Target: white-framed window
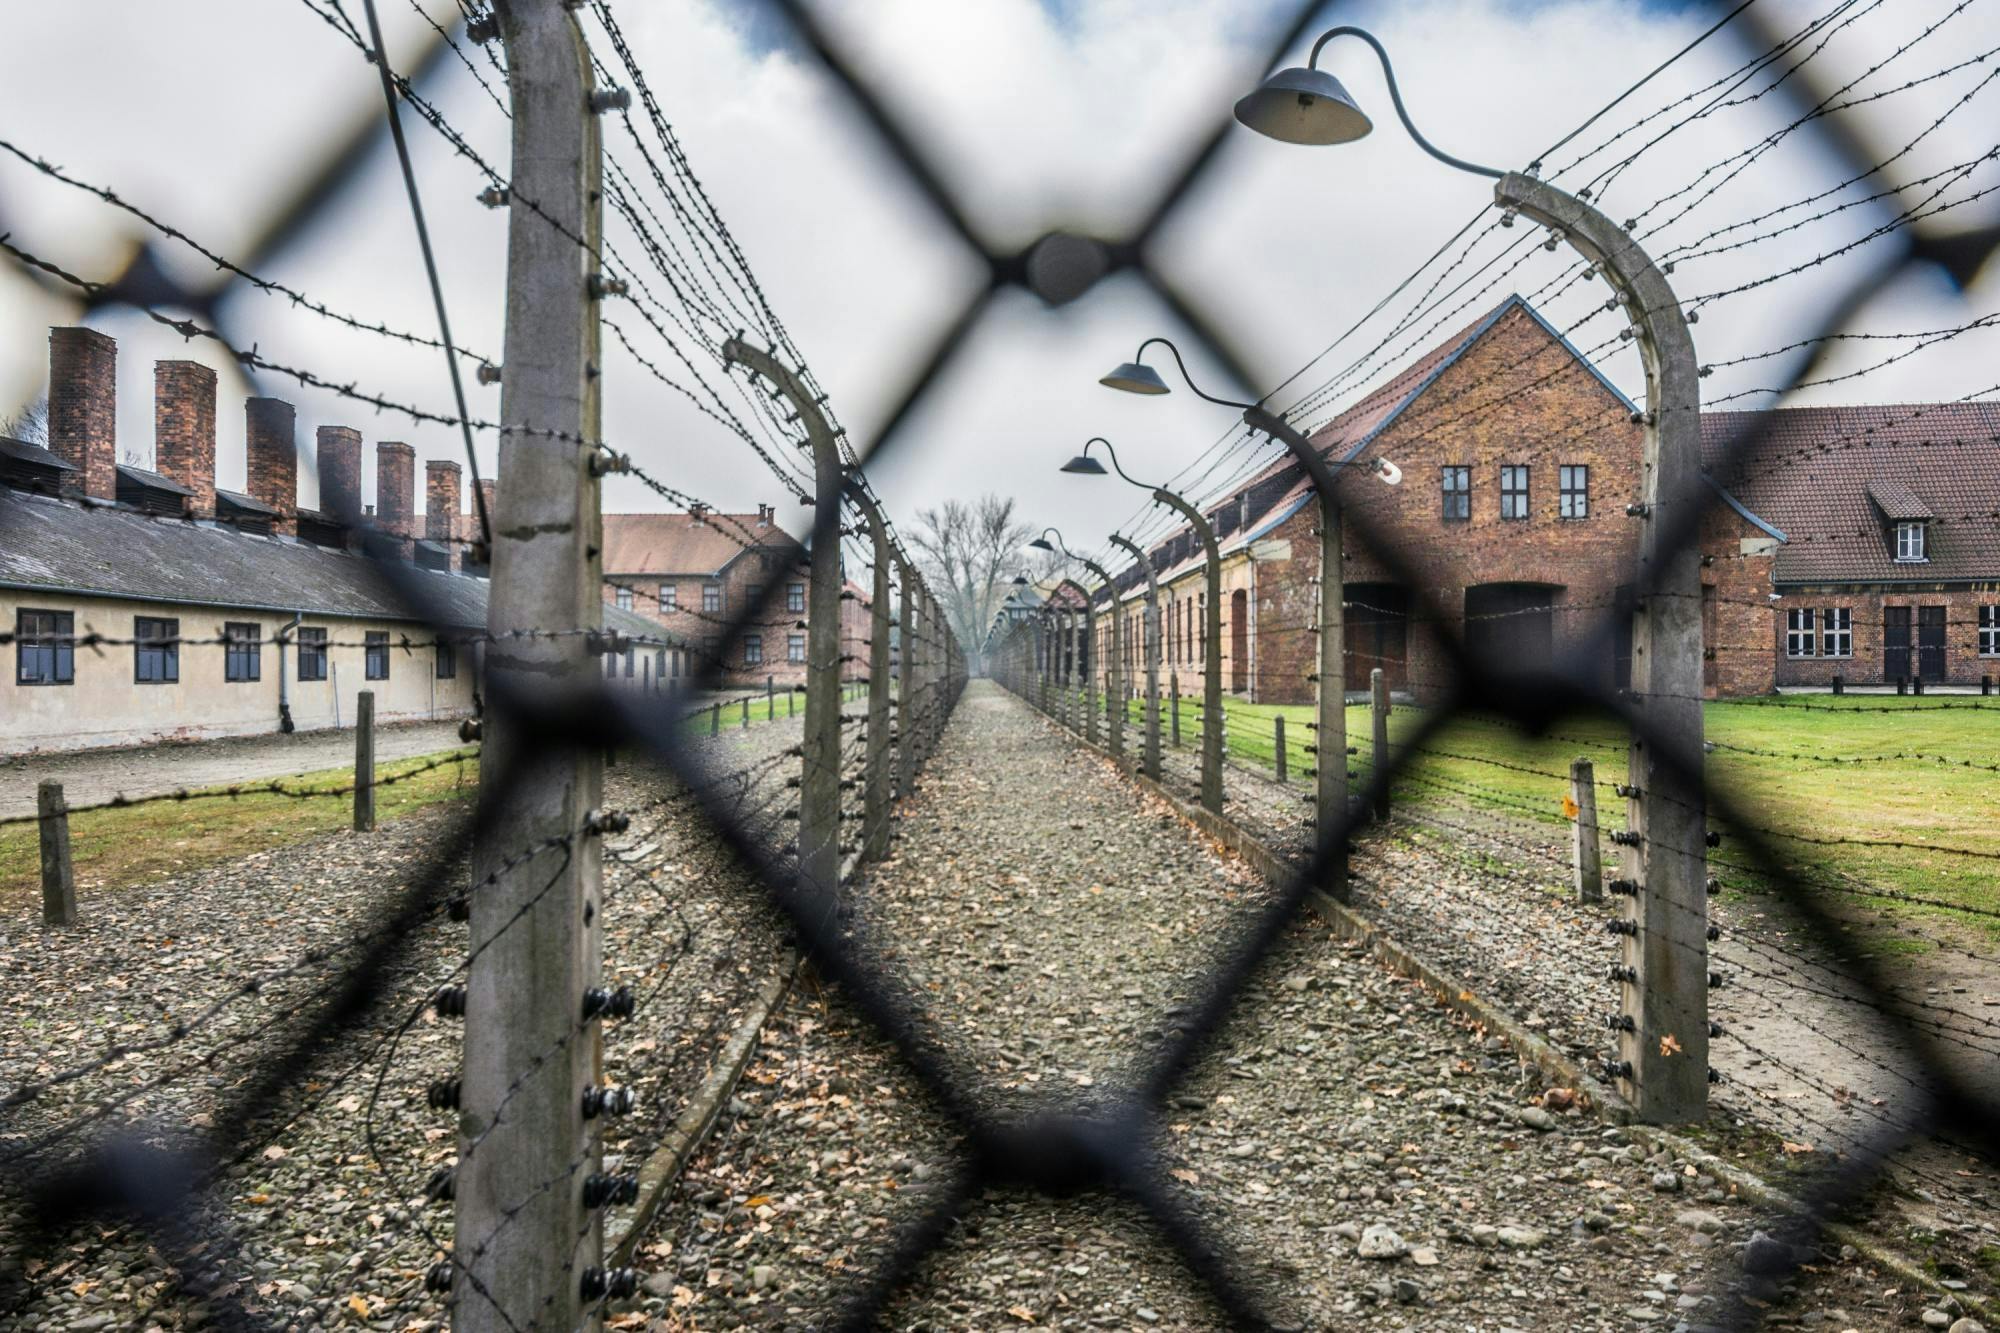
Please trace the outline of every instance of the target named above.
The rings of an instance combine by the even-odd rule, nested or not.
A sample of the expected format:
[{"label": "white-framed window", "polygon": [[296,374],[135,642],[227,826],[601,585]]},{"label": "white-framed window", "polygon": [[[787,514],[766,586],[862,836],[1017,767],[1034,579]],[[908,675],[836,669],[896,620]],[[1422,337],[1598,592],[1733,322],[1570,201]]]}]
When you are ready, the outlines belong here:
[{"label": "white-framed window", "polygon": [[756,665],[763,663],[763,647],[761,634],[749,634],[744,637],[743,644],[743,658],[745,665]]},{"label": "white-framed window", "polygon": [[1896,523],[1895,536],[1895,559],[1900,562],[1922,562],[1927,560],[1925,525],[1920,522],[1906,521]]},{"label": "white-framed window", "polygon": [[1827,608],[1822,611],[1821,655],[1830,658],[1852,657],[1851,608]]},{"label": "white-framed window", "polygon": [[617,609],[628,611],[633,609],[633,590],[626,586],[619,586],[614,589],[614,602]]},{"label": "white-framed window", "polygon": [[721,585],[716,583],[708,583],[703,585],[702,594],[702,609],[704,613],[717,613],[721,611],[723,606],[722,591]]},{"label": "white-framed window", "polygon": [[677,610],[677,586],[669,583],[663,583],[658,590],[658,606],[660,613],[664,614],[673,612]]},{"label": "white-framed window", "polygon": [[1984,605],[1978,608],[1978,655],[1988,657],[2000,657],[2000,605]]},{"label": "white-framed window", "polygon": [[786,607],[788,612],[794,614],[803,613],[806,609],[806,590],[804,582],[789,582],[786,588]]},{"label": "white-framed window", "polygon": [[1500,515],[1503,520],[1525,520],[1529,518],[1530,489],[1530,470],[1528,465],[1503,465],[1501,469],[1500,498]]},{"label": "white-framed window", "polygon": [[1589,516],[1588,487],[1589,469],[1587,465],[1561,465],[1559,469],[1559,517],[1568,520],[1584,519]]},{"label": "white-framed window", "polygon": [[796,664],[804,663],[806,659],[806,635],[802,633],[790,633],[787,637],[787,662]]},{"label": "white-framed window", "polygon": [[1790,658],[1808,658],[1815,655],[1815,610],[1807,608],[1787,610],[1786,654]]}]

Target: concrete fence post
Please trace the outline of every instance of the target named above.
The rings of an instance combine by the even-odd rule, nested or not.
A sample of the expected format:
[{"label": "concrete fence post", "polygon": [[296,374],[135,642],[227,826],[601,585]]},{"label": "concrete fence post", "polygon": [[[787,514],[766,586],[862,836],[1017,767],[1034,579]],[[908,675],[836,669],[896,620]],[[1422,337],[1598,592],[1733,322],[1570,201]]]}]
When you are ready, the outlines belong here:
[{"label": "concrete fence post", "polygon": [[1170,671],[1169,676],[1170,742],[1173,748],[1180,748],[1182,744],[1180,706],[1180,694],[1177,671]]},{"label": "concrete fence post", "polygon": [[877,861],[887,854],[890,829],[891,776],[890,725],[890,565],[892,550],[879,506],[859,482],[850,479],[848,493],[865,517],[871,538],[873,571],[870,611],[864,782],[864,810],[861,846],[864,860]]},{"label": "concrete fence post", "polygon": [[896,791],[898,798],[907,798],[913,787],[915,768],[914,750],[915,740],[914,708],[916,645],[914,606],[916,580],[908,559],[898,559],[898,654],[895,708],[896,716]]},{"label": "concrete fence post", "polygon": [[374,721],[374,692],[369,690],[359,691],[357,703],[355,763],[353,785],[353,830],[359,832],[373,831],[376,823]]},{"label": "concrete fence post", "polygon": [[1276,715],[1273,720],[1274,740],[1274,769],[1276,781],[1283,784],[1287,779],[1287,763],[1285,725],[1285,718],[1281,715]]},{"label": "concrete fence post", "polygon": [[37,796],[44,926],[72,926],[78,918],[68,822],[68,811],[61,782],[44,780],[39,783]]},{"label": "concrete fence post", "polygon": [[774,675],[767,674],[766,690],[767,708],[767,721],[775,721],[775,679]]},{"label": "concrete fence post", "polygon": [[719,700],[711,704],[710,731],[711,736],[719,736],[721,705]]},{"label": "concrete fence post", "polygon": [[1587,904],[1601,902],[1603,895],[1600,842],[1593,762],[1580,756],[1571,763],[1571,798],[1576,810],[1573,821],[1573,862],[1578,902]]},{"label": "concrete fence post", "polygon": [[750,724],[750,697],[746,695],[740,701],[740,729],[747,729]]},{"label": "concrete fence post", "polygon": [[[1389,693],[1385,676],[1381,668],[1373,668],[1370,675],[1373,777],[1380,779],[1387,773],[1390,761],[1388,730],[1390,708]],[[1388,785],[1384,783],[1374,805],[1374,818],[1385,822],[1391,815]]]}]

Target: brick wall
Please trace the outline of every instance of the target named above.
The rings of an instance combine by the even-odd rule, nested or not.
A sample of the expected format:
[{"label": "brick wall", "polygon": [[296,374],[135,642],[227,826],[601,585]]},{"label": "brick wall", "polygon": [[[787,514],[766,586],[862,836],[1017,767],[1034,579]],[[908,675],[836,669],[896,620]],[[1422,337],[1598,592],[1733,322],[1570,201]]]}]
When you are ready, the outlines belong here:
[{"label": "brick wall", "polygon": [[[1829,686],[1837,673],[1849,685],[1895,684],[1884,654],[1884,622],[1888,608],[1909,608],[1911,645],[1917,644],[1920,608],[1942,608],[1945,657],[1944,683],[1976,686],[1984,675],[2000,680],[2000,656],[1979,655],[1978,619],[1981,606],[2000,606],[2000,585],[1977,587],[1918,587],[1893,590],[1847,586],[1789,586],[1782,589],[1782,598],[1769,613],[1777,684],[1788,686]],[[1796,608],[1815,611],[1815,654],[1811,657],[1791,658],[1787,652],[1786,613]],[[1847,609],[1851,624],[1851,656],[1833,659],[1822,655],[1826,644],[1821,631],[1826,609]],[[1913,645],[1909,672],[1916,671],[1917,652]]]},{"label": "brick wall", "polygon": [[213,518],[215,510],[216,373],[212,368],[193,361],[163,360],[155,363],[155,391],[156,471],[194,493],[187,503],[187,514],[194,518]]},{"label": "brick wall", "polygon": [[424,532],[427,540],[442,545],[447,552],[451,569],[459,568],[462,548],[456,539],[461,536],[461,467],[456,461],[432,459],[425,463],[425,509]]},{"label": "brick wall", "polygon": [[1777,683],[1773,632],[1777,617],[1769,600],[1776,541],[1724,505],[1714,503],[1704,514],[1701,528],[1704,638],[1709,656],[1704,664],[1705,694],[1709,697],[1740,697],[1771,693]]},{"label": "brick wall", "polygon": [[383,441],[377,444],[376,523],[381,532],[398,539],[399,550],[406,558],[410,555],[416,530],[415,511],[415,452],[413,446],[403,442]]},{"label": "brick wall", "polygon": [[292,404],[277,399],[252,397],[245,400],[246,438],[247,494],[278,512],[271,525],[273,534],[290,535],[295,534],[298,488],[298,471],[295,435],[295,410]]},{"label": "brick wall", "polygon": [[[631,576],[608,572],[603,589],[603,603],[615,606],[620,586],[632,590],[631,610],[661,625],[668,636],[689,646],[682,660],[682,678],[709,667],[720,667],[717,689],[738,690],[761,687],[772,676],[780,689],[805,683],[805,663],[789,661],[789,635],[805,633],[806,613],[788,610],[787,585],[798,584],[803,597],[809,595],[809,575],[802,560],[773,551],[767,558],[754,549],[738,557],[718,577],[697,574]],[[767,578],[779,584],[765,609],[734,638],[724,643],[722,621],[738,614]],[[720,612],[704,612],[703,588],[710,583],[719,586],[722,599]],[[843,637],[854,637],[856,603],[842,602]],[[668,583],[675,588],[676,608],[663,613],[660,608],[659,589]],[[756,634],[763,661],[746,662],[746,639]],[[866,674],[863,664],[844,663],[845,675]],[[857,651],[849,645],[842,653]]]},{"label": "brick wall", "polygon": [[320,482],[320,511],[351,526],[358,523],[362,512],[361,497],[361,462],[362,440],[358,430],[342,426],[319,426],[316,433],[317,463]]},{"label": "brick wall", "polygon": [[110,501],[116,497],[116,340],[83,326],[50,328],[50,381],[48,411],[48,449],[80,470],[65,478],[63,493]]}]

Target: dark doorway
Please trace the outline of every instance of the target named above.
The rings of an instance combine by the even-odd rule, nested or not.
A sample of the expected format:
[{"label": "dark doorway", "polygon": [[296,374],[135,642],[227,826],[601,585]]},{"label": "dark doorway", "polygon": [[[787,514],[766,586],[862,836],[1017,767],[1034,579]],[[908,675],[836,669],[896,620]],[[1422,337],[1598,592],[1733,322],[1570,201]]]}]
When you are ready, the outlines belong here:
[{"label": "dark doorway", "polygon": [[1407,592],[1400,585],[1360,583],[1345,586],[1345,689],[1350,692],[1368,691],[1372,669],[1381,668],[1389,689],[1408,689],[1407,650]]},{"label": "dark doorway", "polygon": [[1925,682],[1943,682],[1946,678],[1946,670],[1945,607],[1941,605],[1917,607],[1918,677]]},{"label": "dark doorway", "polygon": [[1908,678],[1911,673],[1911,609],[1907,606],[1883,608],[1884,680],[1894,682]]},{"label": "dark doorway", "polygon": [[1558,585],[1522,583],[1495,583],[1467,587],[1465,594],[1465,637],[1469,655],[1476,662],[1516,671],[1544,669],[1551,663],[1553,647],[1553,604]]},{"label": "dark doorway", "polygon": [[1247,591],[1239,590],[1232,592],[1229,611],[1230,623],[1231,689],[1235,693],[1245,693],[1249,687],[1250,674]]}]

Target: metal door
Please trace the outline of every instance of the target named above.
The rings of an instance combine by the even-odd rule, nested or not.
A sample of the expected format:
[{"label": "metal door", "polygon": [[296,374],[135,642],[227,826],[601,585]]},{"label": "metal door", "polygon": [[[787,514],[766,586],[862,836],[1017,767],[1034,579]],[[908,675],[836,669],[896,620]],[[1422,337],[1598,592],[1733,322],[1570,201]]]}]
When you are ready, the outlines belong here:
[{"label": "metal door", "polygon": [[1911,658],[1911,618],[1909,606],[1883,608],[1884,681],[1893,682],[1907,678],[1910,674]]},{"label": "metal door", "polygon": [[1925,682],[1943,682],[1946,678],[1946,642],[1945,638],[1946,608],[1941,605],[1917,607],[1918,677]]}]

